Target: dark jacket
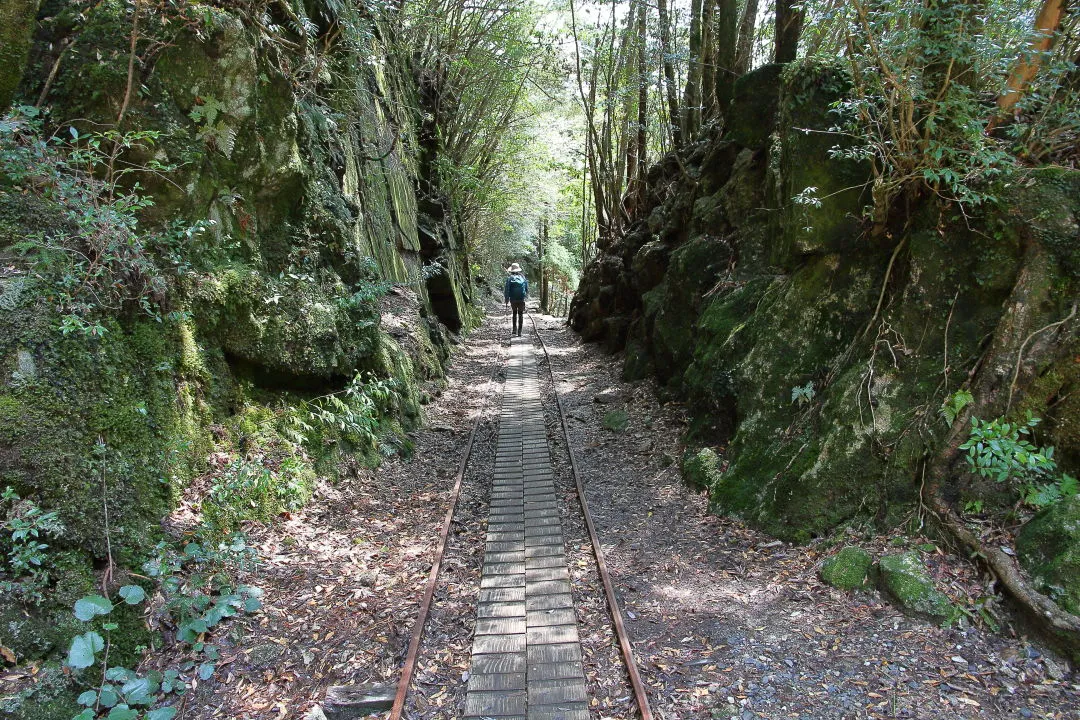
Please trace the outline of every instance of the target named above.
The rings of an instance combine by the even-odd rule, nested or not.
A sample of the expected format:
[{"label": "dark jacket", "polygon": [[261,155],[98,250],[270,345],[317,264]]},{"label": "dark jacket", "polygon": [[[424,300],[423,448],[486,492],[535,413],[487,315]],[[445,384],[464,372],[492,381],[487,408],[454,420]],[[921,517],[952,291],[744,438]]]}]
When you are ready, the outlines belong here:
[{"label": "dark jacket", "polygon": [[[506,281],[504,287],[504,302],[524,302],[528,295],[528,281],[521,273],[514,273],[509,276]],[[512,282],[519,278],[520,282]],[[520,293],[520,297],[516,296]]]}]

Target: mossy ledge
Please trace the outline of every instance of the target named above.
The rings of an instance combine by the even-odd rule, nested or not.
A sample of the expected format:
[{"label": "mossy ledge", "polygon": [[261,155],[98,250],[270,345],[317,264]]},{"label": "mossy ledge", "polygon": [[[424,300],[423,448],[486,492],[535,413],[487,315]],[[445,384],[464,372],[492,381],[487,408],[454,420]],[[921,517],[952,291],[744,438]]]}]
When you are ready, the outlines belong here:
[{"label": "mossy ledge", "polygon": [[[139,179],[154,204],[139,219],[148,258],[166,283],[151,315],[133,305],[89,312],[98,332],[63,334],[52,288],[12,251],[19,240],[63,232],[65,209],[0,174],[0,250],[9,266],[0,279],[0,483],[61,518],[64,533],[50,543],[54,581],[44,606],[22,608],[5,598],[0,642],[23,662],[61,654],[73,633],[70,604],[100,583],[95,571],[107,556],[104,514],[108,509],[112,560],[136,568],[161,532],[160,523],[194,477],[206,471],[208,454],[223,449],[242,457],[263,442],[273,470],[287,466],[297,484],[310,488],[316,475],[334,480],[345,458],[373,465],[385,451],[409,452],[405,432],[419,423],[425,385],[441,381],[454,335],[477,324],[464,245],[436,185],[417,174],[434,160],[420,158],[418,103],[410,65],[389,50],[389,30],[373,17],[356,17],[326,40],[322,58],[334,71],[319,77],[320,93],[309,93],[281,68],[303,66],[284,44],[269,43],[240,10],[207,6],[199,22],[174,24],[148,57],[125,113],[126,129],[161,132],[161,142],[150,151],[134,151],[127,161],[176,166]],[[79,17],[43,11],[15,103],[41,95],[48,67],[59,67],[47,95],[52,118],[76,118],[84,133],[115,120],[124,98],[130,27],[126,4],[105,1]],[[306,400],[342,390],[357,375],[391,383],[392,396],[380,404],[376,438],[327,431],[306,449],[291,449],[279,419]],[[59,683],[20,703],[14,717],[52,717],[54,704],[73,714]],[[171,246],[157,241],[155,232],[202,221],[213,225]],[[192,110],[211,105],[218,111],[213,125]],[[330,17],[338,5],[315,3],[308,10]],[[79,40],[58,64],[55,53],[77,34]],[[118,645],[140,644],[124,624]]]}]

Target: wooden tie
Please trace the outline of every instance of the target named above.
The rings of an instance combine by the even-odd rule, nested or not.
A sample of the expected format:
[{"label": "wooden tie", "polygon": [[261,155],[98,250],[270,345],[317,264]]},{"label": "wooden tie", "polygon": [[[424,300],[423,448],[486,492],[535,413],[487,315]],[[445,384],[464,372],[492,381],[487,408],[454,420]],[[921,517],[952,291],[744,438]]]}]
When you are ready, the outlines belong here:
[{"label": "wooden tie", "polygon": [[506,720],[590,720],[580,646],[538,381],[532,345],[516,337],[511,347],[500,414],[500,426],[478,610],[464,717]]}]

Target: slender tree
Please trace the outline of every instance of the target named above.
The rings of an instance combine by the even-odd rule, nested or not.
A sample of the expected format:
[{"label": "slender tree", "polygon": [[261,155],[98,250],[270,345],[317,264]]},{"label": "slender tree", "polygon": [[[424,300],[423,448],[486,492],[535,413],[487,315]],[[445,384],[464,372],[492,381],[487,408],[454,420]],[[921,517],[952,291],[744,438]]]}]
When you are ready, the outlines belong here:
[{"label": "slender tree", "polygon": [[805,15],[805,7],[796,0],[776,0],[775,7],[775,39],[774,60],[778,63],[788,63],[794,61],[797,56],[798,47]]},{"label": "slender tree", "polygon": [[716,0],[704,0],[702,15],[702,42],[701,51],[702,65],[701,88],[702,121],[705,122],[714,118],[719,114],[716,99],[716,44],[715,21]]},{"label": "slender tree", "polygon": [[754,41],[756,29],[756,20],[758,8],[758,0],[746,0],[739,25],[738,36],[734,68],[737,75],[743,75],[751,69]]},{"label": "slender tree", "polygon": [[[1034,23],[1034,35],[1027,50],[1017,62],[1006,83],[1006,91],[997,98],[997,105],[1001,115],[1009,112],[1022,97],[1027,87],[1037,74],[1044,55],[1052,48],[1065,11],[1065,3],[1061,0],[1044,0]],[[997,118],[991,120],[989,129],[992,130]]]},{"label": "slender tree", "polygon": [[719,112],[724,113],[730,103],[733,85],[737,76],[736,67],[738,20],[738,6],[736,0],[718,0],[716,12],[716,52],[715,56],[716,72],[716,93]]},{"label": "slender tree", "polygon": [[[682,136],[691,141],[696,134],[700,124],[702,97],[702,71],[705,59],[702,54],[703,43],[702,0],[691,0],[688,48],[688,65],[683,100],[681,122]],[[706,0],[710,5],[713,0]]]},{"label": "slender tree", "polygon": [[669,133],[673,148],[677,150],[683,146],[683,138],[679,122],[681,116],[679,107],[678,92],[675,71],[675,60],[671,21],[668,8],[668,0],[658,0],[659,28],[665,94],[667,99]]}]

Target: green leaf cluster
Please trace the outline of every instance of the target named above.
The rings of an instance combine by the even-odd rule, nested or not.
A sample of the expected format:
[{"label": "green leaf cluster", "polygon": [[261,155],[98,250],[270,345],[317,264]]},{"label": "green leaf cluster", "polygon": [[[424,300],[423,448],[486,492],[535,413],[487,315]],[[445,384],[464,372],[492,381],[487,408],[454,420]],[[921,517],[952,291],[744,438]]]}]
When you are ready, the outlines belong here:
[{"label": "green leaf cluster", "polygon": [[0,507],[6,507],[6,515],[0,523],[0,551],[4,552],[6,559],[0,570],[0,589],[7,595],[35,605],[40,605],[44,599],[44,593],[50,584],[52,564],[48,551],[49,545],[43,540],[60,536],[64,529],[56,512],[45,512],[34,502],[21,499],[12,487],[5,487],[0,499]]},{"label": "green leaf cluster", "polygon": [[976,417],[972,418],[969,438],[958,447],[966,453],[965,458],[971,471],[1000,483],[1011,482],[1019,484],[1022,502],[1037,508],[1046,507],[1065,497],[1076,495],[1080,488],[1075,478],[1068,474],[1057,475],[1058,466],[1054,456],[1054,446],[1040,447],[1031,441],[1034,429],[1042,420],[1028,412],[1024,422],[1009,422],[1000,417],[989,421],[983,421]]}]

